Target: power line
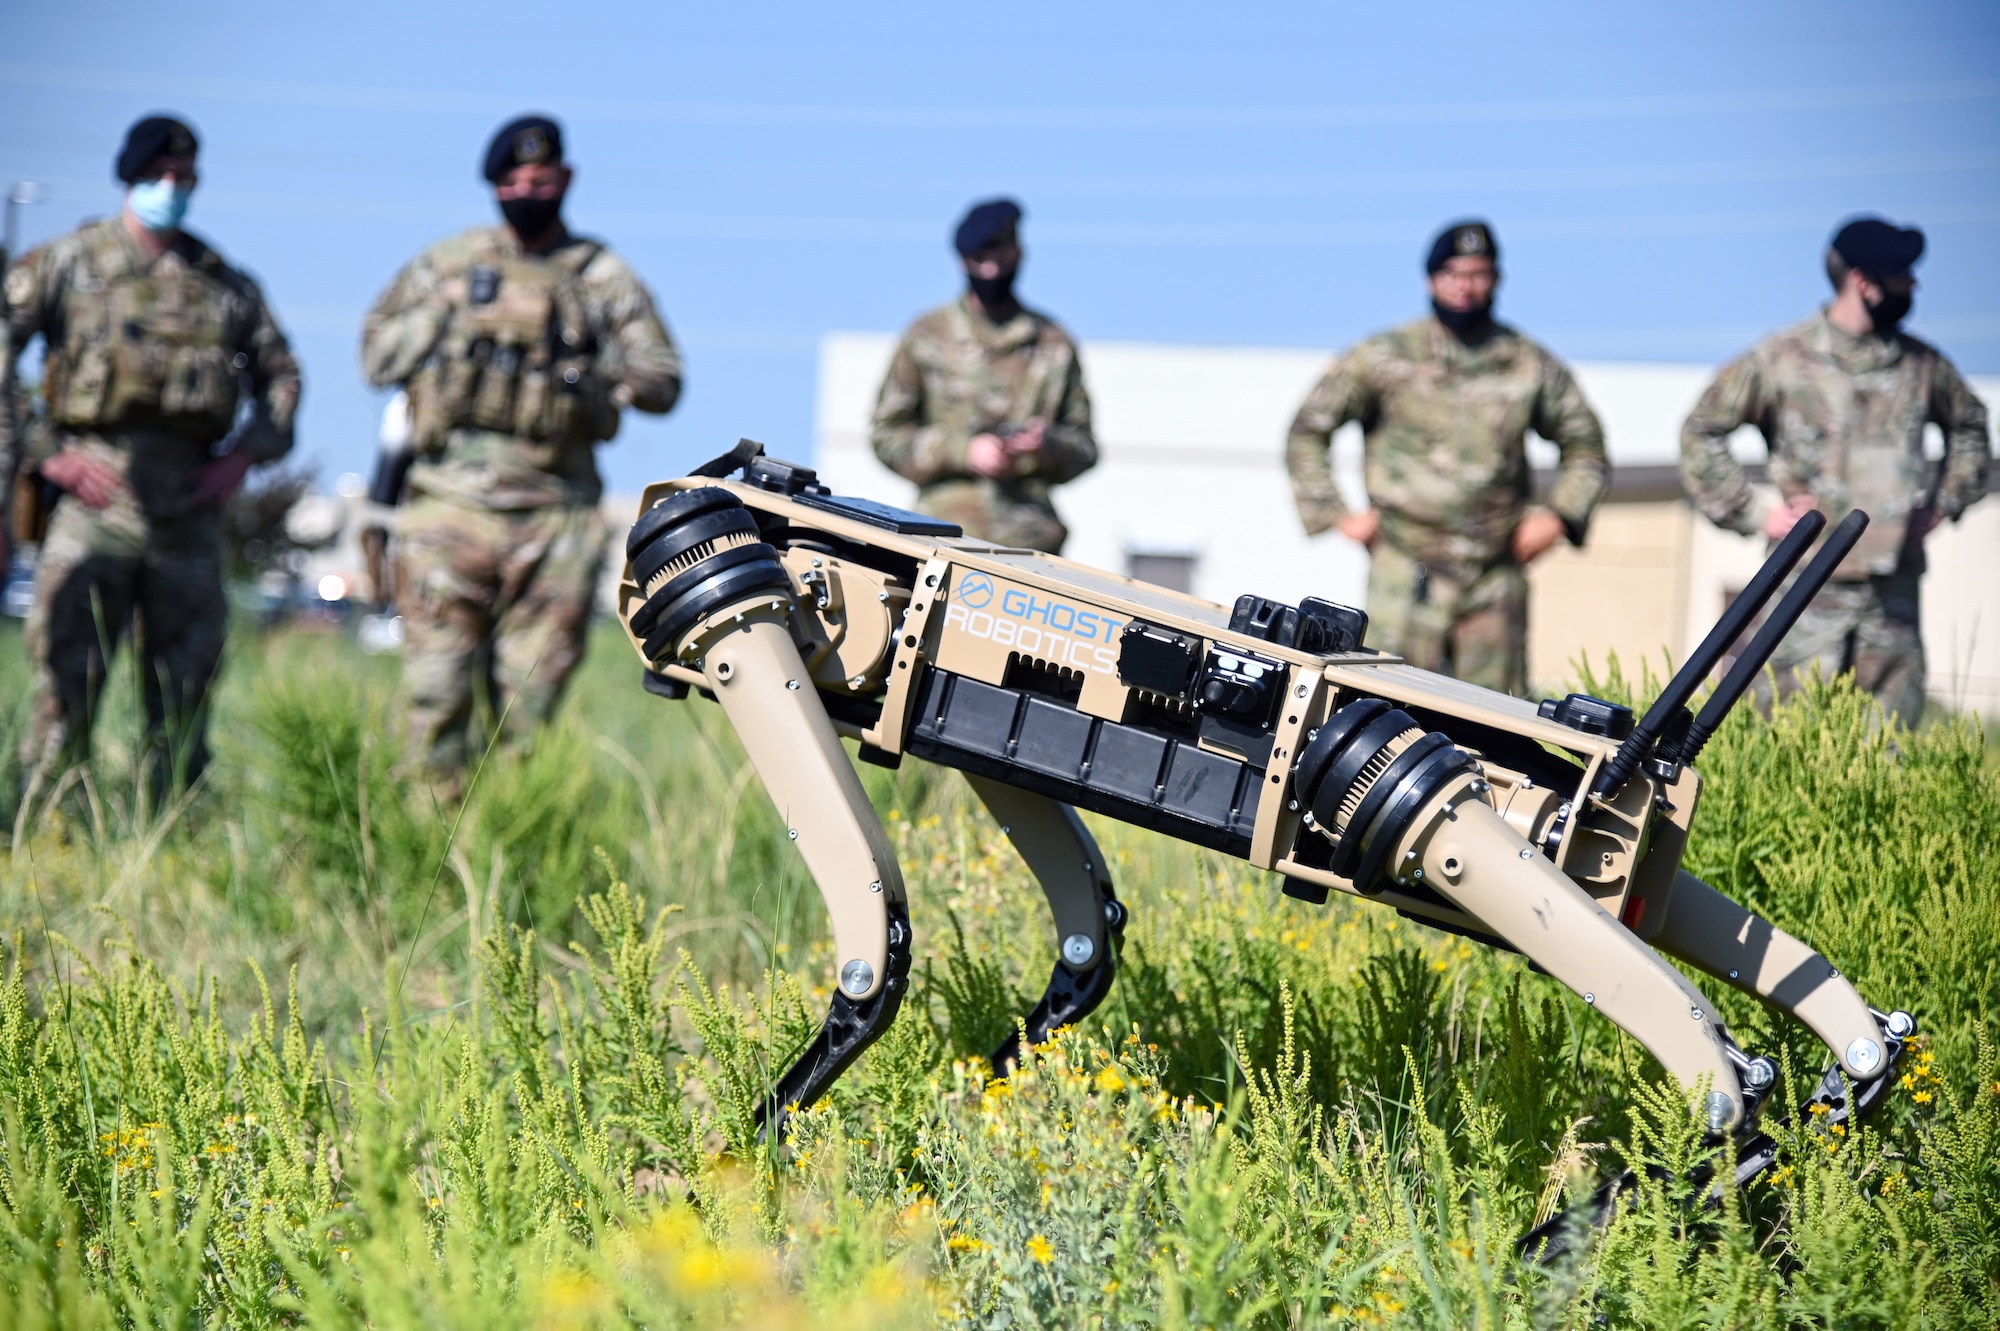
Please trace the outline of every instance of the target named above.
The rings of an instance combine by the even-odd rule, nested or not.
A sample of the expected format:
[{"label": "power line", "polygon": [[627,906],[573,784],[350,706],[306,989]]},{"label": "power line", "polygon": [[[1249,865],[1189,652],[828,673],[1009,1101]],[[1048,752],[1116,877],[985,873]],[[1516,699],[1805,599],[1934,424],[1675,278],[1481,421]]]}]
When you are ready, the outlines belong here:
[{"label": "power line", "polygon": [[1254,107],[913,107],[755,102],[680,102],[551,93],[457,91],[230,78],[0,61],[0,85],[407,114],[438,114],[485,119],[512,114],[528,103],[559,105],[571,119],[790,129],[1160,131],[1363,128],[1714,116],[1963,102],[2000,97],[2000,80],[1946,80],[1857,87],[1798,88],[1441,103],[1426,102]]}]

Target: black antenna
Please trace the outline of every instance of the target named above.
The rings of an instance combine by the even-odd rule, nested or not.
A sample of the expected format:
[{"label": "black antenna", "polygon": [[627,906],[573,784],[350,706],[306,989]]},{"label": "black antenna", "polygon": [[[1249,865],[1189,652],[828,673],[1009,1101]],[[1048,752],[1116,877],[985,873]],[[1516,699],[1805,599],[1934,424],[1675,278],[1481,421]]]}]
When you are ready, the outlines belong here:
[{"label": "black antenna", "polygon": [[1835,528],[1831,535],[1736,661],[1721,684],[1705,704],[1686,735],[1677,762],[1690,765],[1713,732],[1755,680],[1786,635],[1857,542],[1870,521],[1868,513],[1855,508]]},{"label": "black antenna", "polygon": [[1815,510],[1804,513],[1653,703],[1638,726],[1626,738],[1613,758],[1602,770],[1593,792],[1601,797],[1625,785],[1669,725],[1682,715],[1691,695],[1714,670],[1732,644],[1763,609],[1824,527],[1826,517]]}]

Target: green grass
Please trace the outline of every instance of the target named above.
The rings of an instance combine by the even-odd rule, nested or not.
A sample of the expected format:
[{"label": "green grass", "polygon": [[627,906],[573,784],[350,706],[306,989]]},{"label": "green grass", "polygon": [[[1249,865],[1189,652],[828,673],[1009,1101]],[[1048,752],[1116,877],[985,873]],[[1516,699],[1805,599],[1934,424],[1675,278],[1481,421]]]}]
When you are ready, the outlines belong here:
[{"label": "green grass", "polygon": [[[1627,1163],[1685,1173],[1703,1154],[1684,1102],[1640,1049],[1526,964],[1355,903],[1306,907],[1239,863],[1094,819],[1133,917],[1113,999],[1000,1083],[977,1060],[1037,994],[1055,947],[1038,890],[957,777],[921,766],[862,771],[904,857],[919,948],[914,994],[894,1029],[780,1145],[758,1143],[750,1118],[764,1086],[823,1013],[832,969],[818,900],[716,708],[643,696],[629,648],[602,634],[560,723],[528,756],[491,763],[457,824],[394,776],[392,667],[327,636],[240,637],[217,701],[216,765],[192,800],[157,813],[138,798],[129,675],[115,676],[92,777],[0,869],[0,1327],[372,1326],[1156,1326],[1993,1327],[2000,1317],[2000,782],[1978,729],[1952,721],[1893,736],[1844,688],[1813,690],[1766,720],[1739,714],[1711,744],[1689,867],[1825,950],[1877,1005],[1910,1007],[1928,1033],[1905,1090],[1865,1131],[1788,1130],[1779,1169],[1717,1210],[1691,1209],[1676,1186],[1652,1185],[1581,1258],[1547,1273],[1514,1262],[1516,1234]],[[1803,1030],[1706,986],[1745,1044],[1781,1058],[1795,1100],[1825,1060]],[[17,636],[0,636],[0,698],[24,693]]]}]

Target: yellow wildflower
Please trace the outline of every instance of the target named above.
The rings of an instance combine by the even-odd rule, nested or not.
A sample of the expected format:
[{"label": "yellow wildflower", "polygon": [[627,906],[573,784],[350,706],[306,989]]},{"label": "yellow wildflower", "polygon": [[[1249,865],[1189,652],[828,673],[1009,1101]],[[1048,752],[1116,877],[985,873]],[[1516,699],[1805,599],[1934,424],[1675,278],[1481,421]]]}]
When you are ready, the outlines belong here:
[{"label": "yellow wildflower", "polygon": [[1027,1240],[1026,1247],[1031,1256],[1040,1264],[1047,1265],[1053,1262],[1055,1252],[1046,1237],[1040,1234],[1034,1234]]}]

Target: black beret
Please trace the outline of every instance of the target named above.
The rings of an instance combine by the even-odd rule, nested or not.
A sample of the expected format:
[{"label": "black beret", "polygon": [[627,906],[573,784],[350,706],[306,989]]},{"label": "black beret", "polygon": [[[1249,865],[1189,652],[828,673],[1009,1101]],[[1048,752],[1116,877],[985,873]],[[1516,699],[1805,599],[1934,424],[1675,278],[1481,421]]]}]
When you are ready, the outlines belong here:
[{"label": "black beret", "polygon": [[183,121],[175,117],[156,115],[141,119],[131,126],[115,163],[116,179],[126,184],[136,183],[151,162],[162,155],[194,156],[198,149],[198,140],[193,130]]},{"label": "black beret", "polygon": [[1498,245],[1489,225],[1482,220],[1468,219],[1451,224],[1438,234],[1431,245],[1426,261],[1426,274],[1435,274],[1453,257],[1489,257],[1497,266],[1499,259]]},{"label": "black beret", "polygon": [[521,165],[563,162],[563,149],[561,128],[551,117],[530,115],[518,118],[502,127],[489,143],[484,159],[483,176],[490,183],[498,184],[508,172]]},{"label": "black beret", "polygon": [[1923,233],[1917,228],[1901,228],[1879,217],[1864,216],[1848,220],[1834,235],[1830,246],[1848,266],[1871,277],[1894,277],[1906,274],[1922,255],[1926,244]]},{"label": "black beret", "polygon": [[1012,199],[996,198],[976,204],[962,218],[955,231],[954,246],[961,256],[969,258],[990,247],[1017,225],[1023,215],[1022,207]]}]

